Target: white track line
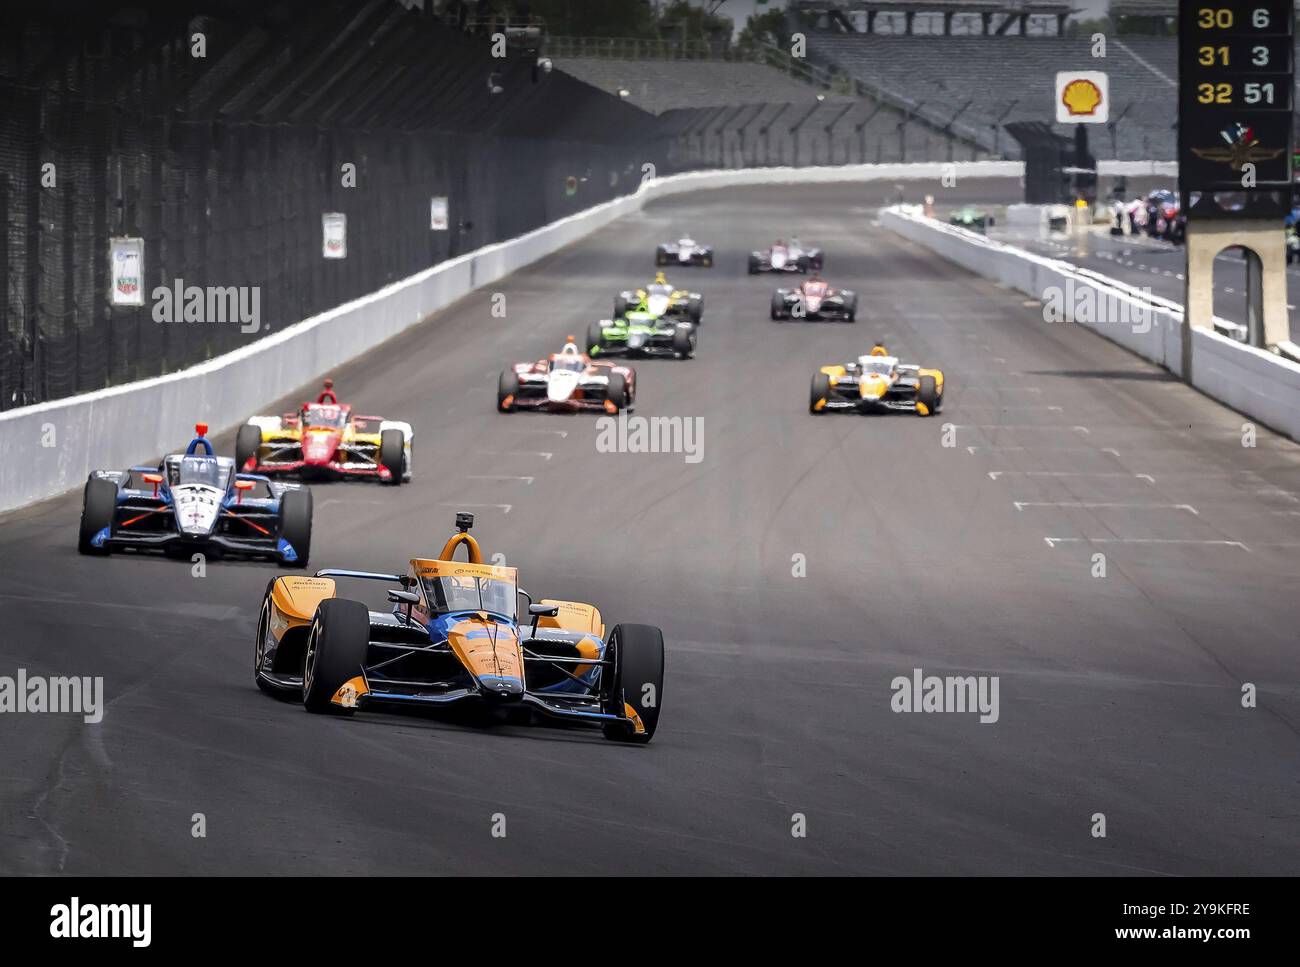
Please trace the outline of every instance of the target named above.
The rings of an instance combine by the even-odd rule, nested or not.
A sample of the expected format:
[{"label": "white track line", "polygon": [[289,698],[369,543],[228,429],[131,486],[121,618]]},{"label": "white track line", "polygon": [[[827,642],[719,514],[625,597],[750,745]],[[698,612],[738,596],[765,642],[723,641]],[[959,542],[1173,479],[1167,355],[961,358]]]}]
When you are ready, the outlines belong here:
[{"label": "white track line", "polygon": [[469,475],[467,479],[476,480],[496,480],[521,481],[527,484],[532,484],[535,478],[531,476],[503,475]]},{"label": "white track line", "polygon": [[508,514],[511,510],[513,505],[509,504],[483,503],[470,503],[455,501],[440,501],[439,506],[453,506],[459,508],[490,508],[502,510],[504,514]]},{"label": "white track line", "polygon": [[1103,453],[1119,457],[1119,451],[1115,448],[1075,447],[1039,447],[988,445],[969,445],[965,448],[972,454],[978,451],[1016,452],[1088,452]]},{"label": "white track line", "polygon": [[1102,477],[1142,479],[1153,485],[1155,481],[1152,475],[1143,473],[1135,474],[1116,472],[1048,471],[1029,471],[1004,470],[1000,471],[988,471],[989,479],[996,480],[1003,476],[1066,477]]},{"label": "white track line", "polygon": [[1052,548],[1061,543],[1080,543],[1103,544],[1117,543],[1124,544],[1207,545],[1237,547],[1250,553],[1250,549],[1244,542],[1228,540],[1132,538],[1044,537],[1045,542]]},{"label": "white track line", "polygon": [[1012,501],[1017,510],[1022,510],[1026,507],[1050,507],[1091,509],[1098,508],[1174,509],[1186,511],[1199,517],[1199,513],[1191,504],[1126,502],[1042,501]]},{"label": "white track line", "polygon": [[529,451],[511,451],[489,450],[480,450],[475,452],[486,455],[507,456],[537,456],[549,461],[553,456],[553,452]]}]

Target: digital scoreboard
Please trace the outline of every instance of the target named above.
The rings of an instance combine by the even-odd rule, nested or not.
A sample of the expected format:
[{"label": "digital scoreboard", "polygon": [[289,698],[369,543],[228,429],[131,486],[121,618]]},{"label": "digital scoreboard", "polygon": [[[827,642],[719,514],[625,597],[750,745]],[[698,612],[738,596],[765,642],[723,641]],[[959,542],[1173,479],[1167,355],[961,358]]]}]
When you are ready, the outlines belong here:
[{"label": "digital scoreboard", "polygon": [[1273,214],[1290,209],[1294,139],[1294,34],[1296,13],[1291,0],[1179,0],[1179,179],[1185,210],[1194,215]]}]

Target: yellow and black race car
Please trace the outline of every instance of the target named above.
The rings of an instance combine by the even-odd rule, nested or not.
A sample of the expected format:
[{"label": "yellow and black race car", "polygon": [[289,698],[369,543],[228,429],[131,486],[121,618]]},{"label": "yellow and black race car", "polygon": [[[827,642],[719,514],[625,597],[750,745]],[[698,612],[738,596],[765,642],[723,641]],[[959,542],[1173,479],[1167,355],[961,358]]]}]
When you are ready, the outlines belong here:
[{"label": "yellow and black race car", "polygon": [[938,412],[943,404],[944,378],[942,371],[902,363],[882,345],[876,344],[869,353],[848,364],[823,366],[812,378],[809,411],[815,415],[838,409],[864,413],[885,410],[909,410],[925,417]]},{"label": "yellow and black race car", "polygon": [[615,299],[613,319],[617,320],[630,311],[648,312],[656,318],[687,319],[697,325],[702,321],[703,296],[699,293],[676,289],[667,280],[663,271],[656,273],[655,280],[643,288],[622,291]]}]

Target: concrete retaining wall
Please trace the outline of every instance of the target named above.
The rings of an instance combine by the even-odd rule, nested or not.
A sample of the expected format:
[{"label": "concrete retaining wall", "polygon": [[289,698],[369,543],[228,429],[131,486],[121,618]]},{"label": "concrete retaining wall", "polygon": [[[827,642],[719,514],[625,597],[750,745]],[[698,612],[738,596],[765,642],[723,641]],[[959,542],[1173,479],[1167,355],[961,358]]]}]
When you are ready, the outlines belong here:
[{"label": "concrete retaining wall", "polygon": [[[1043,257],[966,230],[928,219],[915,206],[898,206],[882,211],[882,225],[985,278],[1002,283],[1049,305],[1059,299],[1063,321],[1043,324],[1077,323],[1182,377],[1183,307],[1176,302],[1143,293],[1135,287],[1062,261]],[[1215,331],[1193,331],[1191,385],[1268,427],[1300,441],[1300,363],[1245,344]],[[1079,316],[1079,306],[1107,306],[1106,313]],[[1216,330],[1233,331],[1235,324],[1215,318]]]}]

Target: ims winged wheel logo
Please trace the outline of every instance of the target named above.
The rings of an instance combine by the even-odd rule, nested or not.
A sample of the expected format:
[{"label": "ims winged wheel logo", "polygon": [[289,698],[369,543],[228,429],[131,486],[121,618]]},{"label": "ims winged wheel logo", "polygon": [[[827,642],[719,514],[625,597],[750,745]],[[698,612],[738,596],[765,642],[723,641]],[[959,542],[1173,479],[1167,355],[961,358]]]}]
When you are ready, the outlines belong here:
[{"label": "ims winged wheel logo", "polygon": [[1273,149],[1261,147],[1252,128],[1238,121],[1218,133],[1228,147],[1192,148],[1193,153],[1204,160],[1229,164],[1232,171],[1241,172],[1245,164],[1275,159],[1285,151],[1285,147]]}]

